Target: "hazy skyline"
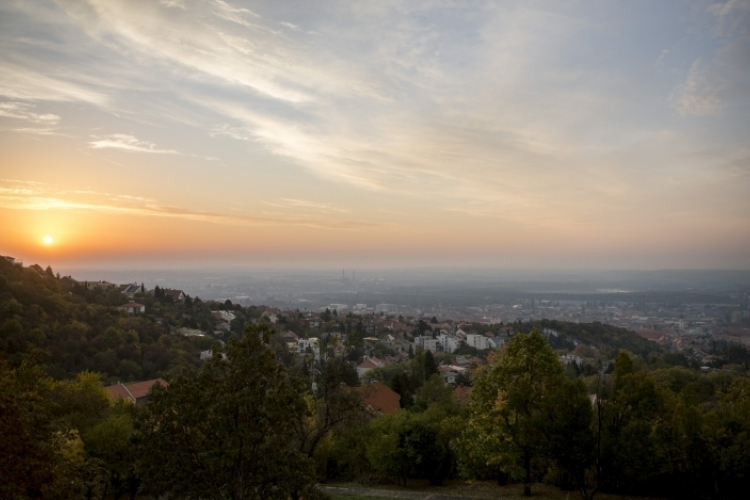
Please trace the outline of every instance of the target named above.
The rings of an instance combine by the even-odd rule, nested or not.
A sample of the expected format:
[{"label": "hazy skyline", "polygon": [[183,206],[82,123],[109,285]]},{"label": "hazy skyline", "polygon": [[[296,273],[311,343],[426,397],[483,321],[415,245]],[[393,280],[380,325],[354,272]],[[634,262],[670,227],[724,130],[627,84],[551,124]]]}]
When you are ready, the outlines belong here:
[{"label": "hazy skyline", "polygon": [[317,2],[6,0],[0,6],[0,253],[55,266],[345,266],[428,266],[620,269],[683,268],[750,268],[750,0],[631,2],[538,1],[498,2],[447,1]]}]

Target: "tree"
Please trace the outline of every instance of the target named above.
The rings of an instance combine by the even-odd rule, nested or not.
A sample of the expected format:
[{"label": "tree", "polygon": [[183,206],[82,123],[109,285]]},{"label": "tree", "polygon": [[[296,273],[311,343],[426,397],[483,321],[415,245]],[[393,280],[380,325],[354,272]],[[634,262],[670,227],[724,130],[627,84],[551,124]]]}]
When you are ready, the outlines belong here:
[{"label": "tree", "polygon": [[86,452],[90,460],[95,460],[98,468],[104,475],[104,487],[102,498],[106,497],[111,486],[114,500],[121,498],[125,493],[129,493],[131,500],[135,497],[141,482],[136,470],[137,449],[131,442],[133,431],[133,421],[124,402],[117,407],[118,411],[92,428],[83,436]]},{"label": "tree", "polygon": [[414,400],[410,390],[408,376],[403,372],[395,375],[391,380],[390,385],[391,389],[400,395],[400,399],[399,403],[401,408],[409,408],[414,404]]},{"label": "tree", "polygon": [[484,449],[489,461],[497,465],[502,473],[522,478],[524,483],[524,496],[530,496],[532,481],[544,467],[546,459],[543,421],[545,396],[552,387],[559,385],[564,373],[555,353],[537,330],[530,333],[514,335],[502,351],[490,354],[488,366],[481,368],[476,377],[470,403],[471,421],[475,432],[469,433],[473,438],[495,443],[498,447],[495,451]]},{"label": "tree", "polygon": [[424,368],[425,380],[429,379],[432,376],[439,373],[438,368],[433,355],[431,351],[427,350],[424,355]]},{"label": "tree", "polygon": [[431,484],[439,485],[449,476],[454,466],[454,457],[449,445],[450,440],[456,436],[463,424],[460,418],[450,416],[446,410],[437,406],[433,406],[423,413],[404,411],[378,417],[371,422],[371,437],[367,444],[367,456],[373,467],[380,472],[398,479],[405,487],[409,477],[417,477],[429,480]]},{"label": "tree", "polygon": [[78,486],[75,472],[76,464],[82,461],[82,454],[76,445],[80,442],[75,432],[69,432],[54,416],[50,394],[57,384],[39,369],[26,360],[17,368],[11,368],[5,360],[0,359],[0,427],[2,434],[0,441],[0,497],[9,499],[48,498],[60,498],[73,497]]},{"label": "tree", "polygon": [[453,398],[453,387],[446,384],[442,376],[438,374],[433,374],[425,383],[423,386],[416,391],[417,397],[417,406],[425,410],[431,405],[436,404],[447,410],[455,410],[455,402]]},{"label": "tree", "polygon": [[327,360],[323,359],[317,362],[313,372],[315,373],[316,391],[306,399],[311,412],[295,422],[296,431],[299,441],[299,451],[311,459],[319,443],[328,433],[354,421],[361,420],[365,415],[360,396],[357,391],[351,389],[359,383],[356,373],[343,357],[335,357]]},{"label": "tree", "polygon": [[622,350],[614,360],[613,386],[606,404],[599,405],[601,424],[601,445],[599,463],[599,483],[604,486],[622,491],[633,490],[657,474],[659,467],[657,449],[656,432],[665,414],[663,393],[657,389],[653,379],[644,372],[637,371],[631,357]]},{"label": "tree", "polygon": [[314,481],[311,461],[300,452],[294,423],[310,414],[303,396],[305,389],[304,382],[291,374],[276,359],[274,352],[266,346],[272,332],[267,327],[249,325],[241,339],[229,339],[225,349],[215,347],[213,357],[197,372],[184,371],[170,380],[167,388],[156,386],[146,411],[135,420],[143,451],[142,480],[156,496],[168,493],[170,497],[232,498],[238,500],[262,498],[284,500],[294,493],[311,490]]},{"label": "tree", "polygon": [[554,384],[547,385],[540,417],[544,452],[556,467],[559,474],[558,483],[564,487],[575,487],[579,492],[583,500],[590,500],[597,491],[598,484],[592,484],[588,474],[595,457],[595,437],[592,431],[593,413],[591,402],[586,393],[586,387],[580,379],[567,378],[561,378]]}]

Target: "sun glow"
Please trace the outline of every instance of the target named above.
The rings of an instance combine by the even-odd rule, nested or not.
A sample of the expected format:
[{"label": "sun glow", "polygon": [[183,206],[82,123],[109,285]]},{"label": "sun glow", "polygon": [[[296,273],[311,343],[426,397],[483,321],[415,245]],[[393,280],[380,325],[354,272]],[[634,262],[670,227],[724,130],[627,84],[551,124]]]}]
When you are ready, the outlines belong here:
[{"label": "sun glow", "polygon": [[49,245],[53,243],[53,238],[50,236],[48,235],[43,238],[43,240],[44,244]]}]

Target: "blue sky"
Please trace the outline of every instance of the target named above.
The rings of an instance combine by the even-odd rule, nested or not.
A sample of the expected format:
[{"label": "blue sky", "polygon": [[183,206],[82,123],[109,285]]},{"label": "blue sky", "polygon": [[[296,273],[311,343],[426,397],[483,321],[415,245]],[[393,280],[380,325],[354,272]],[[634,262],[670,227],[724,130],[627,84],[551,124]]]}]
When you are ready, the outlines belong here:
[{"label": "blue sky", "polygon": [[[750,1],[692,1],[354,2],[124,1],[111,0],[9,1],[0,4],[0,219],[7,231],[5,252],[60,262],[182,263],[288,263],[372,265],[421,265],[642,268],[667,267],[750,267],[750,106]],[[39,245],[47,233],[56,237],[54,247]]]}]

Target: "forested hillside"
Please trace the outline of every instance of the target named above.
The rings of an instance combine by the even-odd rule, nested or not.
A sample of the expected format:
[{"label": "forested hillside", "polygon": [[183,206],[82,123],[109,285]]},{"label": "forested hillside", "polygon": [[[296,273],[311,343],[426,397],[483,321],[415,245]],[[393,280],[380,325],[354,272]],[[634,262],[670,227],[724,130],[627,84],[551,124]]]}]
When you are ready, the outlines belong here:
[{"label": "forested hillside", "polygon": [[656,343],[646,339],[627,329],[600,323],[575,323],[552,320],[540,320],[542,321],[520,322],[513,325],[515,331],[527,333],[535,329],[544,332],[555,332],[551,335],[547,335],[548,339],[554,348],[558,349],[562,348],[573,349],[579,344],[583,344],[594,347],[610,357],[614,357],[619,350],[625,350],[634,354],[645,356],[654,353],[660,353],[664,350]]},{"label": "forested hillside", "polygon": [[187,300],[183,303],[176,303],[165,297],[159,299],[148,293],[137,293],[134,300],[146,305],[147,315],[133,315],[114,307],[129,301],[116,287],[108,290],[91,289],[70,279],[57,277],[51,269],[34,266],[24,268],[0,259],[0,349],[12,365],[19,365],[24,358],[31,357],[52,377],[60,380],[72,378],[78,373],[86,370],[99,372],[110,382],[155,378],[184,367],[197,368],[199,361],[199,352],[209,348],[213,340],[205,337],[188,337],[170,334],[172,329],[182,326],[194,326],[210,319],[211,305],[197,300]]}]

